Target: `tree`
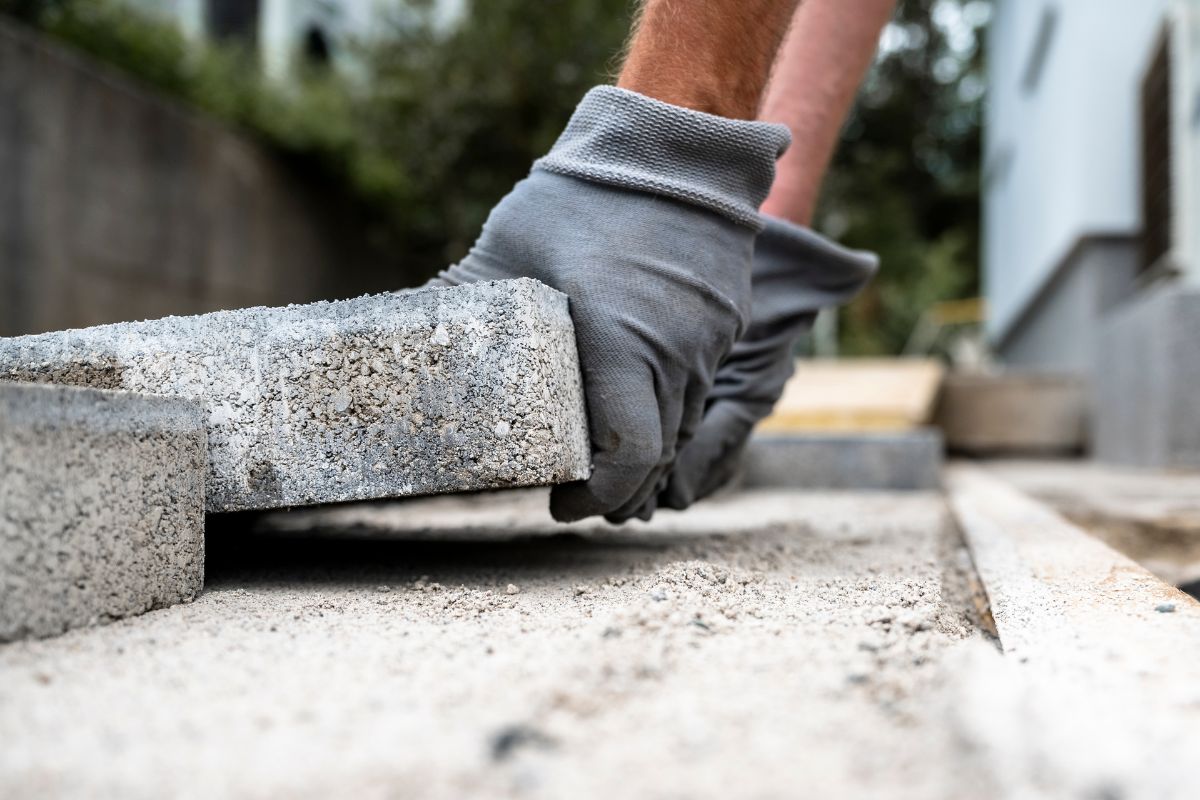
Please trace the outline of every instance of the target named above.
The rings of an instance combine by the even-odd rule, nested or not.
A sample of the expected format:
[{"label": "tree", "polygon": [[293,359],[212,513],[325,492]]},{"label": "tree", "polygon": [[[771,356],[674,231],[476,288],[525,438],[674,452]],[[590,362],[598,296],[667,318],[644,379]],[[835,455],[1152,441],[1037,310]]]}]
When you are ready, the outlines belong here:
[{"label": "tree", "polygon": [[843,314],[841,329],[843,353],[886,354],[899,352],[921,312],[934,302],[978,294],[980,131],[983,88],[981,34],[991,7],[980,0],[902,0],[895,18],[883,37],[879,56],[849,120],[825,186],[816,225],[848,245],[873,250],[881,255],[881,271],[873,283]]},{"label": "tree", "polygon": [[[445,31],[427,13],[431,0],[409,0],[389,30],[356,48],[362,74],[350,80],[324,70],[311,71],[297,86],[280,89],[258,75],[248,54],[228,45],[211,45],[196,52],[174,31],[111,0],[0,0],[0,11],[10,13],[254,135],[280,153],[297,170],[328,185],[330,199],[353,208],[367,238],[395,257],[397,285],[416,283],[465,254],[491,208],[551,145],[587,88],[612,79],[634,10],[634,0],[469,0],[459,23]],[[815,226],[849,245],[877,251],[883,259],[879,277],[842,315],[843,352],[862,354],[898,353],[921,312],[931,303],[978,293],[980,115],[983,84],[980,34],[991,7],[983,0],[902,0],[834,158]]]}]

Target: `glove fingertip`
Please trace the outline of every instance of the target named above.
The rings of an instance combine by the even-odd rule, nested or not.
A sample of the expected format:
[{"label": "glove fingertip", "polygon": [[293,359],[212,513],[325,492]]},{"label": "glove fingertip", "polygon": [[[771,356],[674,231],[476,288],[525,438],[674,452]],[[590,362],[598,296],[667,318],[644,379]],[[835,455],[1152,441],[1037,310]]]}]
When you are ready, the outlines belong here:
[{"label": "glove fingertip", "polygon": [[550,512],[554,520],[561,523],[571,523],[593,516],[604,513],[606,508],[589,488],[587,481],[578,481],[554,486],[551,491],[550,500]]}]

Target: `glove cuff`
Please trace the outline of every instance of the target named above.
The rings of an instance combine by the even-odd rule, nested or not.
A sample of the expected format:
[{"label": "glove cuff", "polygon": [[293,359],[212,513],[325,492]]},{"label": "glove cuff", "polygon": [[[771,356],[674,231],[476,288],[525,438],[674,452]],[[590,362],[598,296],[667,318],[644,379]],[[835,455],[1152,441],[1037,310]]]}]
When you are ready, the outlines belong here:
[{"label": "glove cuff", "polygon": [[668,104],[631,91],[603,85],[588,91],[549,154],[534,163],[533,168],[609,185],[661,195],[708,209],[756,231],[762,230],[763,218],[756,212],[774,181],[775,162],[790,143],[790,134],[784,125],[729,119]]}]

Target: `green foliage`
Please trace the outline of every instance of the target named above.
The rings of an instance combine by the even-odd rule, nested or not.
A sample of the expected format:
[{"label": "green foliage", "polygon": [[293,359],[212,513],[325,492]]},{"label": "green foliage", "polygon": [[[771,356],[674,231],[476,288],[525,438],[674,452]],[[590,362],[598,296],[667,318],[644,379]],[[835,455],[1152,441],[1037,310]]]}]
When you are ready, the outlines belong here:
[{"label": "green foliage", "polygon": [[878,251],[882,269],[874,282],[841,316],[842,353],[850,354],[894,354],[901,350],[921,312],[936,302],[978,295],[980,118],[983,81],[980,35],[989,7],[980,0],[903,0],[848,125],[825,185],[817,225],[848,245]]},{"label": "green foliage", "polygon": [[[132,13],[115,0],[0,0],[0,11],[15,15],[164,91],[253,134],[288,157],[295,168],[327,182],[332,200],[353,207],[374,243],[401,257],[405,280],[416,282],[464,254],[491,208],[551,145],[580,97],[591,86],[609,80],[630,24],[634,0],[469,0],[461,23],[443,31],[432,22],[427,0],[409,0],[387,32],[354,48],[352,78],[315,70],[287,88],[263,80],[250,53],[231,46],[190,47],[172,28]],[[982,88],[979,29],[986,18],[984,0],[903,0],[834,159],[817,218],[817,227],[850,245],[878,251],[882,257],[881,276],[843,315],[840,330],[845,354],[898,353],[920,313],[933,302],[977,294],[979,123]]]},{"label": "green foliage", "polygon": [[[293,159],[295,165],[342,187],[350,198],[370,193],[369,188],[384,179],[371,175],[372,183],[359,187],[352,178],[363,171],[358,165],[375,157],[361,145],[362,137],[354,123],[353,97],[342,81],[332,74],[314,75],[294,92],[270,84],[262,77],[252,53],[238,45],[193,47],[172,25],[138,13],[114,0],[0,0],[0,11],[39,27],[43,32],[115,68],[123,70],[150,87],[185,102],[229,124],[249,132]],[[387,164],[375,167],[377,172],[386,172]]]},{"label": "green foliage", "polygon": [[564,0],[552,4],[519,0],[475,0],[464,15],[464,23],[443,36],[428,25],[398,26],[386,40],[367,51],[369,81],[363,109],[363,129],[370,132],[372,149],[396,160],[402,179],[393,185],[395,209],[390,228],[400,234],[406,256],[433,270],[464,255],[492,207],[528,170],[530,163],[549,149],[581,96],[594,85],[609,79],[612,61],[630,27],[630,0]]}]

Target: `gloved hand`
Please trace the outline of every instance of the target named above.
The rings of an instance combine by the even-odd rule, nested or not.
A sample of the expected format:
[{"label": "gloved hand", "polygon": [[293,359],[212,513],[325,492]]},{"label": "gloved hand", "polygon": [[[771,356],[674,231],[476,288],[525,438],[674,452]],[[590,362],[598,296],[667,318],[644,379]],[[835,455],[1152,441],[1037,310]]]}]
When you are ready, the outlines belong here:
[{"label": "gloved hand", "polygon": [[626,90],[603,86],[587,93],[556,145],[492,211],[468,257],[434,279],[444,285],[529,276],[569,295],[589,415],[593,462],[590,480],[554,487],[551,497],[551,514],[563,522],[603,513],[611,522],[628,519],[653,496],[675,456],[677,442],[687,439],[700,421],[715,372],[747,322],[750,303],[749,268],[755,234],[762,224],[756,210],[773,181],[775,161],[790,140],[783,126],[726,119],[666,104]]},{"label": "gloved hand", "polygon": [[753,426],[769,414],[794,370],[793,348],[799,336],[810,328],[818,310],[849,301],[869,280],[878,269],[878,259],[873,254],[845,249],[808,229],[767,216],[765,228],[756,241],[752,269],[752,317],[747,330],[720,367],[708,398],[705,415],[693,438],[684,445],[660,495],[639,509],[638,515],[647,519],[657,505],[680,510],[716,491],[732,478]]}]

